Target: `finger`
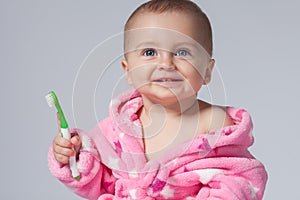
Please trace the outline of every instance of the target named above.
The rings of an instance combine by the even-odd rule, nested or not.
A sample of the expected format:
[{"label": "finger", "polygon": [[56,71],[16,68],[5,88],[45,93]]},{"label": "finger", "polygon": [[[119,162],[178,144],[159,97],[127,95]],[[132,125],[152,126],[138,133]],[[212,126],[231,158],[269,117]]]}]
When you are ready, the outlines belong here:
[{"label": "finger", "polygon": [[81,144],[81,140],[79,136],[77,134],[75,137],[74,135],[71,139],[71,143],[75,146],[80,146]]},{"label": "finger", "polygon": [[75,155],[75,154],[74,150],[70,148],[66,148],[56,145],[56,147],[55,145],[53,149],[54,153],[57,153],[55,154],[60,155],[68,157]]},{"label": "finger", "polygon": [[55,154],[54,152],[54,156],[56,160],[60,163],[64,165],[69,163],[69,157],[59,154]]},{"label": "finger", "polygon": [[62,137],[60,133],[55,137],[54,141],[54,145],[56,145],[66,148],[71,148],[73,145],[70,140],[67,139]]},{"label": "finger", "polygon": [[80,152],[81,146],[81,142],[82,144],[80,137],[77,135],[71,138],[71,142],[74,146],[74,147],[76,153]]}]

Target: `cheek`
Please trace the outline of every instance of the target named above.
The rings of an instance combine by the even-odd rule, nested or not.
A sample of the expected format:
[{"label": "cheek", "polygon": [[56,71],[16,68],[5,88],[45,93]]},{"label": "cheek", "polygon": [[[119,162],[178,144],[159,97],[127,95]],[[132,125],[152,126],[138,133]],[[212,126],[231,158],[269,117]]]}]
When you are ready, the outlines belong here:
[{"label": "cheek", "polygon": [[[188,74],[186,75],[190,77],[192,76],[198,78],[205,77],[206,69],[205,65],[203,60],[201,59],[179,60],[180,59],[176,60],[175,65],[178,67],[179,71],[183,73],[184,74]],[[199,77],[200,76],[202,77]]]},{"label": "cheek", "polygon": [[203,84],[204,84],[204,79],[203,79],[201,74],[195,69],[194,68],[190,70],[190,71],[183,74],[185,78],[188,83],[190,88],[195,92],[198,92]]},{"label": "cheek", "polygon": [[195,91],[199,91],[204,82],[204,79],[202,77],[199,73],[196,73],[191,77],[190,82],[191,86]]},{"label": "cheek", "polygon": [[137,67],[129,68],[129,70],[127,74],[128,79],[130,79],[131,83],[131,85],[135,87],[136,88],[142,87],[143,86],[149,84],[151,75],[151,69],[147,68],[147,66],[141,66]]},{"label": "cheek", "polygon": [[199,58],[195,59],[192,60],[188,63],[190,67],[189,66],[190,71],[194,71],[192,72],[198,74],[198,76],[202,76],[200,78],[204,79],[205,75],[206,75],[206,71],[208,63],[204,57],[199,56]]}]

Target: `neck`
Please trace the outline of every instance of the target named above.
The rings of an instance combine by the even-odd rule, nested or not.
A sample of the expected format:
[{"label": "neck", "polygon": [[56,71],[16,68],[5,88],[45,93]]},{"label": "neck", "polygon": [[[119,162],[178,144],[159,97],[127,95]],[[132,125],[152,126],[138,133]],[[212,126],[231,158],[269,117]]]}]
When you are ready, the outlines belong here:
[{"label": "neck", "polygon": [[154,102],[146,98],[143,98],[143,102],[144,104],[142,111],[142,112],[148,116],[151,114],[149,113],[163,114],[167,116],[176,117],[178,117],[187,114],[192,114],[196,111],[198,111],[198,102],[196,96],[197,95],[195,95],[183,100],[170,103],[162,102]]}]

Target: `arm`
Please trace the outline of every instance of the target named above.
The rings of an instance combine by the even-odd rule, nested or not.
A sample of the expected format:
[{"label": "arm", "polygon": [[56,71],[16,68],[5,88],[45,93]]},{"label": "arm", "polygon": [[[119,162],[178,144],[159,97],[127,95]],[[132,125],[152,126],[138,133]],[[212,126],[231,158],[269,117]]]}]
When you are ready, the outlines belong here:
[{"label": "arm", "polygon": [[[194,195],[192,199],[203,200],[201,199],[236,200],[261,200],[264,192],[267,180],[267,173],[263,165],[251,155],[248,149],[253,143],[254,139],[251,133],[252,127],[252,121],[250,116],[246,111],[233,108],[227,108],[225,122],[221,129],[214,133],[204,136],[197,141],[197,139],[192,142],[197,145],[195,147],[195,152],[208,152],[201,155],[201,159],[197,153],[190,155],[191,159],[195,156],[194,160],[189,163],[185,163],[179,171],[178,168],[171,178],[170,186],[177,188],[173,191],[178,195],[181,195],[176,193],[182,187],[185,191],[188,187]],[[179,159],[177,163],[182,163]]]},{"label": "arm", "polygon": [[[262,199],[266,183],[267,175],[265,170],[262,164],[258,161],[254,159],[244,158],[223,158],[219,158],[214,161],[216,166],[217,165],[223,164],[222,168],[214,168],[202,170],[196,170],[196,172],[200,177],[200,181],[202,182],[203,186],[199,191],[196,199],[232,200],[260,200]],[[206,179],[206,177],[211,177],[211,179]]]},{"label": "arm", "polygon": [[[251,133],[252,129],[252,121],[250,115],[244,110],[229,108],[226,111],[226,115],[223,127],[214,149],[213,149],[208,157],[199,162],[204,162],[208,169],[215,169],[211,171],[197,171],[200,177],[211,177],[202,182],[203,186],[199,192],[196,199],[207,199],[232,200],[236,199],[251,200],[255,199],[258,200],[262,199],[266,184],[267,178],[267,173],[263,165],[250,154],[248,147],[252,145],[254,140]],[[222,114],[218,108],[215,113],[216,119]]]},{"label": "arm", "polygon": [[96,199],[103,193],[110,193],[113,191],[113,187],[115,179],[111,174],[109,169],[106,168],[100,161],[99,155],[92,141],[83,132],[74,129],[70,131],[73,133],[77,133],[80,137],[82,142],[82,146],[79,153],[79,158],[77,162],[78,169],[81,175],[81,180],[74,180],[69,169],[69,165],[59,162],[56,158],[54,150],[55,144],[51,146],[48,155],[48,162],[49,168],[52,174],[67,186],[73,189],[75,193],[85,198],[92,199]]}]

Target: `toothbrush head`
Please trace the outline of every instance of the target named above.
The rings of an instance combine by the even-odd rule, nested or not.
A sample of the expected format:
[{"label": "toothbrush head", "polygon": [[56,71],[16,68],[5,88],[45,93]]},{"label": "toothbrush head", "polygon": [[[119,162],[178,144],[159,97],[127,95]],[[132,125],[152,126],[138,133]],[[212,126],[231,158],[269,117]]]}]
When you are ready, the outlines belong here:
[{"label": "toothbrush head", "polygon": [[51,107],[56,107],[58,103],[58,99],[56,95],[53,91],[49,92],[45,97],[47,102],[49,106],[49,107],[53,108]]},{"label": "toothbrush head", "polygon": [[60,127],[63,128],[68,128],[68,124],[66,120],[63,112],[59,103],[58,99],[56,95],[53,91],[49,92],[45,97],[47,102],[49,106],[49,107],[53,108],[51,107],[56,107],[57,111],[59,115],[60,121]]}]

